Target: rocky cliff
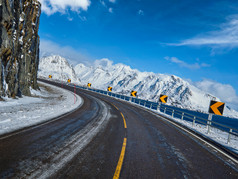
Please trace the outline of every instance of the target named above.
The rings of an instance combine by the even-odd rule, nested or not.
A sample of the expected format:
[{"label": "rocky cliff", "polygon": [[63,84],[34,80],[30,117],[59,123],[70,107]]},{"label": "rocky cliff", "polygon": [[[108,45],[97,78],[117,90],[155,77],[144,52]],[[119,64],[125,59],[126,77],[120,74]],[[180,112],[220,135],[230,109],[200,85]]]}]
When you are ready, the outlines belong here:
[{"label": "rocky cliff", "polygon": [[0,22],[1,20],[0,29],[0,93],[0,97],[5,96],[12,97],[24,95],[30,95],[30,87],[34,89],[38,89],[37,80],[37,73],[39,61],[39,39],[38,32],[40,15],[41,11],[40,4],[37,0],[0,0]]}]

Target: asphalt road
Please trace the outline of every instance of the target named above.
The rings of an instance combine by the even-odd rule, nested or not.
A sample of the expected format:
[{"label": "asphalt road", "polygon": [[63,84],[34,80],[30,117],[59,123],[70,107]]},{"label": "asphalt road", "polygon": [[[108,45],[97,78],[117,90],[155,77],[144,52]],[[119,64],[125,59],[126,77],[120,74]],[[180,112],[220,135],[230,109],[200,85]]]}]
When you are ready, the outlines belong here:
[{"label": "asphalt road", "polygon": [[[112,178],[120,173],[120,178],[230,178],[238,178],[238,165],[208,145],[173,125],[164,119],[148,111],[136,106],[101,95],[87,91],[77,89],[77,93],[83,98],[84,102],[83,106],[75,112],[57,119],[51,122],[30,128],[5,136],[0,136],[0,178]],[[63,87],[74,90],[69,87],[65,86]]]}]

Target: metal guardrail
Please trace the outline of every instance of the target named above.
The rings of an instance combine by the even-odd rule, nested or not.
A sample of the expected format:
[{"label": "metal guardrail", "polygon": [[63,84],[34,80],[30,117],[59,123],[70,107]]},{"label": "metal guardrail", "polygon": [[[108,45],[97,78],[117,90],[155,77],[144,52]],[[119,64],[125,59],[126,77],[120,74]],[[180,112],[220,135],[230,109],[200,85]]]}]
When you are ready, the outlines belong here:
[{"label": "metal guardrail", "polygon": [[[212,127],[224,132],[228,133],[227,142],[228,143],[232,142],[231,141],[231,137],[232,135],[236,137],[238,137],[238,129],[215,122],[211,120],[207,119],[194,115],[178,110],[172,109],[173,106],[167,106],[169,105],[164,106],[159,103],[152,102],[147,100],[140,99],[115,93],[97,89],[91,88],[85,87],[87,86],[82,86],[76,85],[77,88],[79,88],[87,90],[92,91],[109,96],[137,104],[148,108],[151,109],[162,112],[166,114],[171,114],[172,119],[173,118],[177,117],[178,119],[190,121],[192,122],[192,127],[194,127],[196,123],[201,124],[207,126],[207,133],[209,134]],[[73,86],[75,85],[70,84],[66,84],[68,85]]]},{"label": "metal guardrail", "polygon": [[202,118],[198,116],[194,115],[181,111],[172,109],[164,106],[160,108],[160,110],[161,112],[166,113],[166,111],[171,113],[171,117],[174,118],[174,115],[181,116],[179,119],[184,120],[185,117],[191,121],[192,121],[192,127],[194,127],[196,122],[197,123],[199,124],[206,125],[207,127],[207,133],[210,133],[211,127],[218,129],[224,132],[228,133],[227,143],[229,143],[231,140],[231,135],[238,137],[238,129],[218,123],[208,119]]}]

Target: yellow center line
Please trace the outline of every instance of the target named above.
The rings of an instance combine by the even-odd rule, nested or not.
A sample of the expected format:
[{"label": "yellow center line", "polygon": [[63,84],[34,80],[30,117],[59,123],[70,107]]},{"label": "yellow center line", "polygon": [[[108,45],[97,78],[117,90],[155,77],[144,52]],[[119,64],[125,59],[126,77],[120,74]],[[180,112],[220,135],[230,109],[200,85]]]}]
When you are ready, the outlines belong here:
[{"label": "yellow center line", "polygon": [[122,119],[123,117],[124,124],[124,128],[127,128],[126,121],[123,114],[121,112]]},{"label": "yellow center line", "polygon": [[[124,128],[127,128],[126,121],[124,116],[121,112],[122,119],[123,117],[124,124]],[[111,103],[115,108],[119,111],[119,110],[115,105]]]},{"label": "yellow center line", "polygon": [[119,110],[115,105],[111,103],[117,110]]},{"label": "yellow center line", "polygon": [[117,165],[116,170],[114,174],[113,179],[118,179],[119,178],[122,166],[125,154],[126,145],[127,141],[127,138],[124,138],[123,144],[119,160]]},{"label": "yellow center line", "polygon": [[[115,173],[114,174],[113,179],[119,179],[120,174],[124,158],[125,154],[127,139],[128,138],[124,138],[123,144],[121,152],[118,163],[116,169]],[[126,121],[124,115],[120,112],[123,119],[124,124],[124,128],[127,129]],[[115,105],[111,103],[115,108],[119,111],[119,110]]]}]

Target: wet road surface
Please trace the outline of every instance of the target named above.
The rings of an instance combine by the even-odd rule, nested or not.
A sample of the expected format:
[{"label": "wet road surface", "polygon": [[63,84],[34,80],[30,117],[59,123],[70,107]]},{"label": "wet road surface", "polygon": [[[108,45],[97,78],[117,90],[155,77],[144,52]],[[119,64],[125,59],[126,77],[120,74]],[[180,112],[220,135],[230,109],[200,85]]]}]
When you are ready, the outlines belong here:
[{"label": "wet road surface", "polygon": [[[238,178],[238,168],[237,164],[231,161],[215,150],[197,139],[158,116],[137,106],[132,105],[122,101],[118,101],[109,97],[83,90],[77,89],[77,93],[83,98],[84,102],[81,108],[65,117],[59,118],[52,122],[36,127],[24,130],[10,136],[0,136],[0,178],[112,178],[114,175],[119,162],[124,139],[127,139],[126,143],[125,154],[123,157],[122,167],[120,171],[120,178]],[[73,90],[71,87],[65,86],[63,87]]]}]

